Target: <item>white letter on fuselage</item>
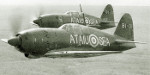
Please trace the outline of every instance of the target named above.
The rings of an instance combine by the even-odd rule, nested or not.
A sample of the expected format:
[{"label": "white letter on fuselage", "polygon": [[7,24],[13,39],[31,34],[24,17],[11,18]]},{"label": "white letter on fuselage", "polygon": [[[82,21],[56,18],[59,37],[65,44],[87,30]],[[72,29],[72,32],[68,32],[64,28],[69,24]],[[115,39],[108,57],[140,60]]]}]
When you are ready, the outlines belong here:
[{"label": "white letter on fuselage", "polygon": [[75,43],[74,37],[71,35],[70,36],[70,43]]}]

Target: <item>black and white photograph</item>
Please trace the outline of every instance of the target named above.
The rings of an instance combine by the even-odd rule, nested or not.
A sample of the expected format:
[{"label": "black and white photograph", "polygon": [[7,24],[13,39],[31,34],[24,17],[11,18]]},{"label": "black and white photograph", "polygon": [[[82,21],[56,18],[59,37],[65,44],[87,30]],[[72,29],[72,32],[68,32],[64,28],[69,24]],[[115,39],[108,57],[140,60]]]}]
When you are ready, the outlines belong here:
[{"label": "black and white photograph", "polygon": [[150,0],[0,0],[0,49],[0,75],[150,75],[150,29]]}]

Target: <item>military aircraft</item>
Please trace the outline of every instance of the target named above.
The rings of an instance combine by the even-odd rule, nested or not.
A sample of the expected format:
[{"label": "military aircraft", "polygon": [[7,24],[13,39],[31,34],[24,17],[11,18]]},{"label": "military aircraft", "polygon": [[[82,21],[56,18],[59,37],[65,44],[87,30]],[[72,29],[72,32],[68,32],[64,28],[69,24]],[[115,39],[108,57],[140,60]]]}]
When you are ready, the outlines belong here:
[{"label": "military aircraft", "polygon": [[57,28],[64,24],[69,23],[76,23],[81,24],[87,26],[94,27],[99,29],[103,29],[115,27],[114,16],[113,9],[111,5],[109,3],[105,8],[103,14],[102,12],[101,18],[100,18],[90,15],[83,13],[81,5],[80,6],[80,11],[82,12],[70,11],[69,11],[64,14],[52,14],[39,16],[38,19],[34,20],[33,22],[39,26],[40,27],[44,27]]},{"label": "military aircraft", "polygon": [[8,39],[0,39],[3,41],[14,47],[18,48],[19,51],[25,54],[26,57],[30,57],[34,56],[35,57],[39,57],[43,56],[48,53],[53,54],[51,55],[56,55],[65,54],[63,55],[71,54],[69,55],[78,54],[82,54],[86,55],[87,54],[102,53],[121,52],[128,49],[135,48],[135,43],[142,43],[134,40],[133,24],[131,16],[127,13],[122,16],[122,17],[113,35],[106,33],[102,32],[102,31],[96,28],[86,26],[78,24],[71,23],[65,24],[58,28],[37,28],[25,30],[18,33],[14,38]]}]

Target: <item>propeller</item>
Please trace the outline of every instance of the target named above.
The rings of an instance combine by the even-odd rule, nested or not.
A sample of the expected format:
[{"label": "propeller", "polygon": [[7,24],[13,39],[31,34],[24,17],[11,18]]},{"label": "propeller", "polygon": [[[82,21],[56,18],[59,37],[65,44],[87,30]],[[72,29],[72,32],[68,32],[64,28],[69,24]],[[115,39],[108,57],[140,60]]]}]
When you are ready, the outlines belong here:
[{"label": "propeller", "polygon": [[[17,11],[17,12],[11,14],[9,18],[9,23],[11,28],[11,31],[13,35],[13,37],[11,37],[10,39],[1,39],[3,42],[5,42],[13,46],[18,47],[19,45],[21,45],[21,40],[20,40],[20,36],[17,33],[19,32],[22,26],[23,21],[22,20],[23,20],[23,13],[21,13],[20,9],[17,8],[14,9],[14,11]],[[16,35],[17,34],[17,35]]]},{"label": "propeller", "polygon": [[[24,28],[27,27],[28,24],[26,23],[30,23],[26,21],[29,21],[29,16],[31,19],[31,15],[29,14],[23,13],[27,11],[24,9],[19,9],[21,8],[18,9],[17,7],[17,11],[16,9],[12,11],[16,11],[14,13],[11,13],[11,15],[8,20],[9,20],[9,24],[11,28],[11,31],[13,35],[14,36],[9,39],[1,39],[2,41],[9,44],[10,45],[15,47],[15,50],[17,50],[26,54],[24,55],[27,57],[29,57],[29,55],[26,51],[23,46],[23,42],[24,43],[22,38],[24,38],[23,34],[25,33],[20,33],[18,34],[19,31],[22,31],[20,30]],[[21,28],[22,26],[23,28]]]}]

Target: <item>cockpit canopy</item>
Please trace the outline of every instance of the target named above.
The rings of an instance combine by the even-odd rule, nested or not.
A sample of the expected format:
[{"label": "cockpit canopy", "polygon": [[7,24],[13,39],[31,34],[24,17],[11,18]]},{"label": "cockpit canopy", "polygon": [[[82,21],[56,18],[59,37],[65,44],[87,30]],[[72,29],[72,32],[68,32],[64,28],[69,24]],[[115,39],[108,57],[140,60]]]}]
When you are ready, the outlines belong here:
[{"label": "cockpit canopy", "polygon": [[59,29],[63,29],[72,34],[80,34],[85,33],[89,34],[90,33],[89,28],[89,27],[78,24],[74,23],[68,23],[66,24],[65,24],[60,27],[59,28]]},{"label": "cockpit canopy", "polygon": [[79,17],[80,13],[76,11],[68,11],[64,14],[72,15],[70,16],[75,16]]},{"label": "cockpit canopy", "polygon": [[66,29],[64,30],[68,29],[77,28],[81,29],[81,28],[80,24],[72,23],[66,23],[68,24],[64,24],[60,27],[58,28],[61,29]]}]

